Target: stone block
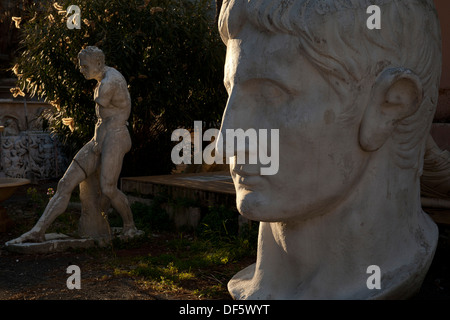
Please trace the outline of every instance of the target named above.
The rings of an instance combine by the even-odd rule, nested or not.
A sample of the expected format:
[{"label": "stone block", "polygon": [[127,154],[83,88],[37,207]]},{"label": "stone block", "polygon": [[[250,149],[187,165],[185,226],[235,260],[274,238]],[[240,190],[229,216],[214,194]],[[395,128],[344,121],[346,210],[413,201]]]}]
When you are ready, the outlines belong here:
[{"label": "stone block", "polygon": [[201,212],[200,208],[196,207],[187,207],[175,206],[166,203],[161,206],[166,211],[170,218],[174,223],[176,228],[180,228],[185,227],[193,229],[197,228],[200,222],[201,218]]}]

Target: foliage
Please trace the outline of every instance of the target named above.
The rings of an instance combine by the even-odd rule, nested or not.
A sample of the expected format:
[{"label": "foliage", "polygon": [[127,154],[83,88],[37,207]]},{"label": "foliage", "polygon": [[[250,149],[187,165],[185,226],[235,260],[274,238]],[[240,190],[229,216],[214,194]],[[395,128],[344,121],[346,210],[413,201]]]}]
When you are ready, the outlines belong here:
[{"label": "foliage", "polygon": [[217,207],[213,206],[209,207],[207,214],[203,218],[198,228],[197,232],[199,236],[204,238],[214,240],[218,240],[227,239],[233,236],[238,234],[238,218],[239,214],[236,210],[232,210],[228,208],[223,205]]},{"label": "foliage", "polygon": [[[162,232],[169,231],[173,231],[174,229],[173,223],[170,219],[169,215],[162,209],[158,200],[154,200],[151,205],[147,205],[139,202],[135,202],[131,205],[131,209],[133,213],[133,216],[136,226],[147,234],[157,231]],[[111,227],[122,227],[123,222],[120,216],[116,211],[108,217]]]},{"label": "foliage", "polygon": [[[219,123],[226,100],[226,94],[222,84],[225,50],[213,21],[213,16],[207,0],[184,1],[180,0],[78,0],[76,4],[81,8],[82,29],[67,29],[66,9],[73,1],[63,0],[56,3],[49,1],[36,1],[27,7],[20,20],[21,40],[19,54],[13,70],[19,78],[18,85],[22,90],[52,103],[55,107],[44,115],[50,130],[59,136],[66,148],[66,152],[71,156],[92,137],[96,119],[92,94],[96,84],[96,80],[86,81],[78,70],[78,51],[89,45],[95,45],[102,49],[106,56],[106,64],[119,70],[127,81],[132,99],[132,111],[129,121],[133,147],[124,159],[123,174],[131,176],[169,173],[173,166],[170,156],[171,149],[176,142],[171,142],[171,132],[180,127],[191,128],[195,120],[201,120],[207,123]],[[73,118],[75,123],[73,132],[63,122],[63,118]]]},{"label": "foliage", "polygon": [[[55,233],[71,234],[75,234],[78,226],[78,222],[80,215],[79,210],[74,211],[69,209],[59,216],[57,218],[53,224],[47,229],[48,233],[57,232]],[[33,187],[28,187],[27,190],[28,205],[33,209],[35,216],[40,216],[44,211],[49,201],[54,195],[54,188],[48,188],[45,195],[37,190],[37,188]]]},{"label": "foliage", "polygon": [[32,205],[33,209],[37,212],[42,213],[45,207],[46,203],[46,199],[40,194],[39,193],[36,188],[29,187],[27,190],[27,195],[29,203]]}]

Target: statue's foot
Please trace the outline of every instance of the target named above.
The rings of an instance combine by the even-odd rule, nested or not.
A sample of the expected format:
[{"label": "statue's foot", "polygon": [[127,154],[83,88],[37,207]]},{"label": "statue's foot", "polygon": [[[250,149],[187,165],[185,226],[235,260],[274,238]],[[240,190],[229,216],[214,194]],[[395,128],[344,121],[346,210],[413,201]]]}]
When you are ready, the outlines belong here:
[{"label": "statue's foot", "polygon": [[6,242],[6,245],[10,245],[19,244],[30,242],[41,242],[45,241],[45,236],[43,233],[32,230],[30,230],[19,237],[10,241]]},{"label": "statue's foot", "polygon": [[130,227],[124,227],[119,238],[123,240],[127,240],[130,239],[144,235],[144,232],[141,230],[139,230],[134,226]]}]

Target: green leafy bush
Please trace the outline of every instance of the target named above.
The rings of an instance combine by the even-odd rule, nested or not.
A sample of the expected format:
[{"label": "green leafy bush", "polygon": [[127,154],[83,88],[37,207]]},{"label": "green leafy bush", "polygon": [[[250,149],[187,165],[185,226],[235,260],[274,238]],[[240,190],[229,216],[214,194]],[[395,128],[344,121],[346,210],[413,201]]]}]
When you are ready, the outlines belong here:
[{"label": "green leafy bush", "polygon": [[[222,84],[225,50],[213,20],[213,13],[209,6],[211,1],[203,0],[190,1],[172,0],[94,0],[62,1],[55,3],[48,1],[36,1],[27,7],[20,22],[21,38],[19,54],[13,70],[19,77],[18,85],[21,89],[49,102],[56,106],[44,114],[50,130],[58,135],[66,147],[69,158],[92,137],[96,119],[93,98],[93,91],[96,84],[95,80],[87,81],[79,72],[77,54],[84,46],[95,45],[102,49],[106,56],[106,64],[119,70],[127,81],[132,99],[132,113],[128,122],[134,148],[125,156],[122,174],[131,176],[169,173],[173,166],[170,156],[171,149],[176,142],[171,142],[171,132],[180,127],[191,128],[195,120],[201,120],[207,123],[219,123],[226,100],[226,94]],[[72,4],[78,5],[81,10],[81,29],[67,29],[66,8]],[[63,122],[63,118],[73,118],[75,130],[71,131]]]}]

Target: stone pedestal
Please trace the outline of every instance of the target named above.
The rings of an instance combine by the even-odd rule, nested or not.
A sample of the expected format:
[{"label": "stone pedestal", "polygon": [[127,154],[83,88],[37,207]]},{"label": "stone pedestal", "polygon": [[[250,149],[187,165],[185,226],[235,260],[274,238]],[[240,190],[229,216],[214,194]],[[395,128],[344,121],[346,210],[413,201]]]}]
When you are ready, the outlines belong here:
[{"label": "stone pedestal", "polygon": [[95,246],[96,242],[92,239],[79,239],[71,238],[67,235],[56,233],[50,233],[45,235],[45,242],[34,243],[28,242],[29,243],[11,244],[7,244],[7,249],[10,251],[23,254],[43,254],[66,251],[70,249],[78,249],[89,248]]}]

